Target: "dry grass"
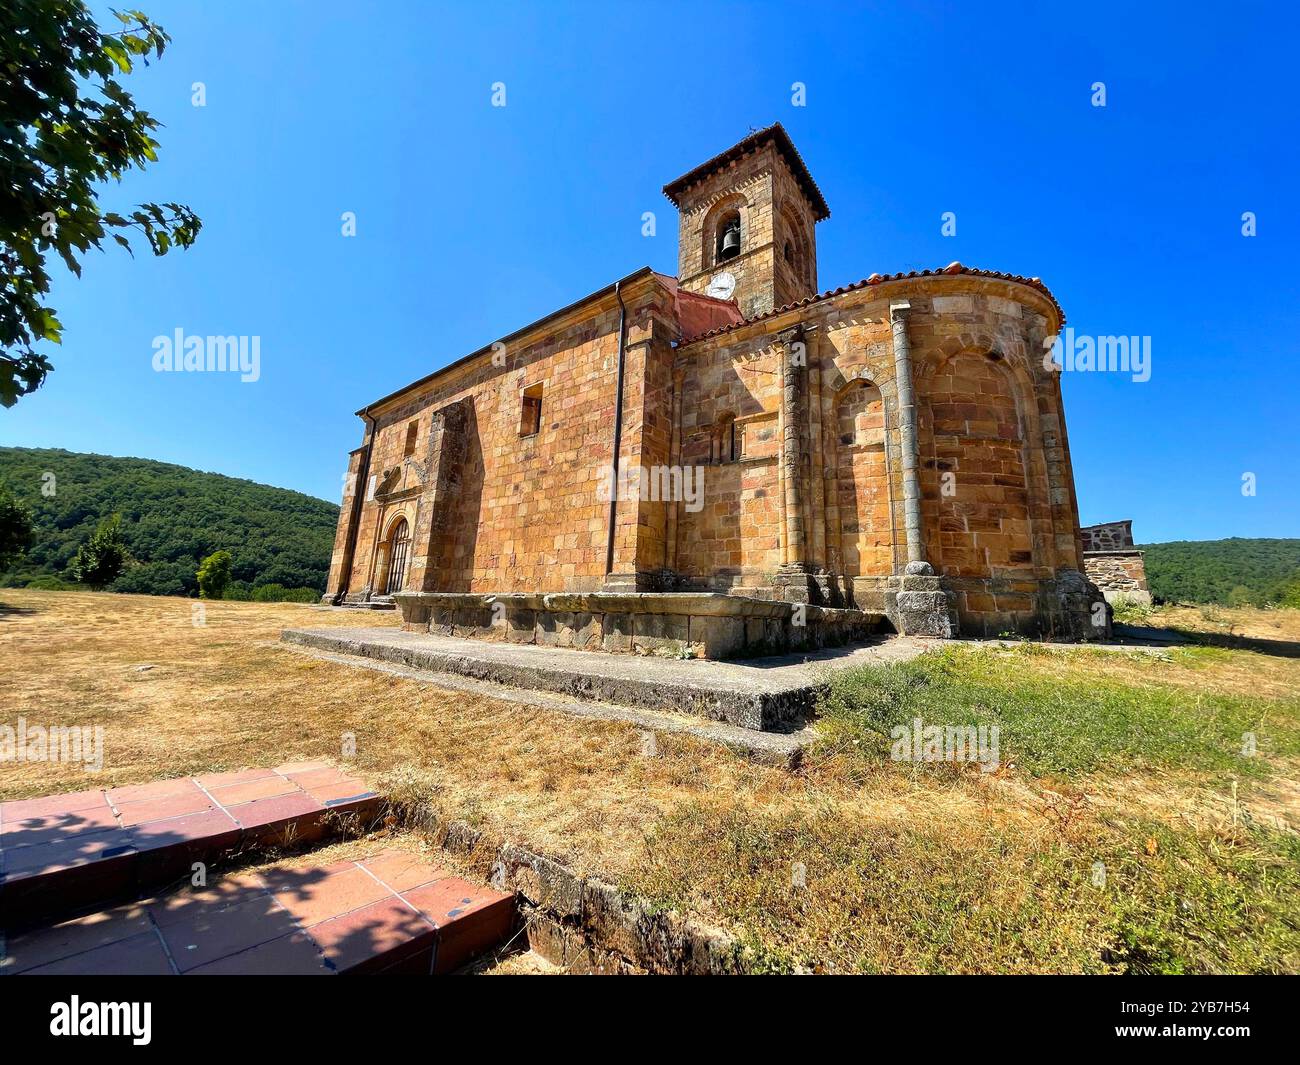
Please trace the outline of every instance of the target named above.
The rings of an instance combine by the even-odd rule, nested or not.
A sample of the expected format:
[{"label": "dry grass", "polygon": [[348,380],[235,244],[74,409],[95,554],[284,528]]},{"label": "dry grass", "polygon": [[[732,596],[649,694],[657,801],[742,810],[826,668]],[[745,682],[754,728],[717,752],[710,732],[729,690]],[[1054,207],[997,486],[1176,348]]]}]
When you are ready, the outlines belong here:
[{"label": "dry grass", "polygon": [[[658,759],[643,759],[639,734],[626,726],[588,721],[309,658],[275,645],[282,627],[397,623],[393,614],[344,614],[291,604],[211,603],[203,626],[191,624],[191,601],[159,597],[5,590],[0,625],[0,703],[6,720],[23,713],[31,724],[99,724],[105,728],[105,767],[98,779],[106,786],[311,757],[339,757],[344,733],[355,735],[357,768],[374,780],[394,772],[396,785],[501,833],[526,825],[536,845],[570,859],[615,862],[640,850],[644,827],[674,805],[716,789],[775,797],[798,786],[782,771],[754,766],[717,747],[674,736],[661,736]],[[0,798],[11,799],[85,787],[85,772],[73,764],[0,762]]]},{"label": "dry grass", "polygon": [[[1221,801],[1224,781],[1180,769],[1053,782],[1019,773],[923,773],[826,750],[797,774],[755,765],[723,749],[680,736],[660,736],[658,758],[643,758],[637,731],[303,657],[274,645],[281,627],[355,625],[359,617],[288,604],[208,604],[205,626],[193,626],[189,600],[4,590],[0,598],[0,719],[105,726],[106,763],[98,785],[339,754],[342,734],[354,733],[357,769],[395,794],[537,848],[584,871],[600,871],[651,897],[740,932],[762,961],[840,971],[1092,971],[1124,968],[1226,970],[1300,965],[1295,902],[1278,901],[1277,839],[1258,836],[1295,798],[1296,765],[1280,762],[1229,805]],[[1013,654],[1009,668],[1048,679],[1103,674],[1114,682],[1234,691],[1263,655],[1195,648],[1201,660],[1148,662],[1109,654]],[[0,763],[0,799],[84,788],[86,775],[70,765]],[[1165,913],[1159,900],[1179,891],[1212,897],[1233,885],[1241,891],[1200,925],[1181,910]],[[1294,659],[1262,662],[1272,692],[1297,691]],[[1091,886],[1091,869],[1099,859],[1114,870],[1107,891]],[[792,888],[791,866],[807,867],[807,888]],[[379,614],[364,623],[393,624],[394,616]]]},{"label": "dry grass", "polygon": [[[1232,650],[1211,646],[1176,646],[1154,650],[1134,650],[1114,651],[1089,648],[1041,648],[1030,643],[1035,657],[1033,668],[1037,674],[1071,680],[1094,676],[1100,671],[1113,681],[1138,687],[1161,686],[1189,691],[1272,699],[1294,697],[1300,690],[1300,658],[1290,658],[1246,650]],[[1012,647],[1005,652],[1009,659],[1017,653]]]},{"label": "dry grass", "polygon": [[1215,605],[1164,605],[1153,608],[1146,624],[1193,632],[1200,632],[1236,636],[1249,639],[1275,640],[1300,643],[1300,610],[1289,608],[1260,609],[1251,607],[1227,607]]},{"label": "dry grass", "polygon": [[566,975],[563,968],[553,964],[530,950],[518,950],[500,957],[495,954],[490,954],[472,964],[463,971],[461,975],[496,976],[531,976]]}]

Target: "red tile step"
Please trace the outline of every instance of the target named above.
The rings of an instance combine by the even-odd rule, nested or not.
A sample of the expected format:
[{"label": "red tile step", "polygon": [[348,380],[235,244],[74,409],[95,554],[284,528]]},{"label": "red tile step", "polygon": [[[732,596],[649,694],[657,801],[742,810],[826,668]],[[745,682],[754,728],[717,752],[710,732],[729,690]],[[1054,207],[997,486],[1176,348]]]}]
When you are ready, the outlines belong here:
[{"label": "red tile step", "polygon": [[513,896],[473,884],[416,855],[389,850],[361,860],[324,865],[292,866],[282,863],[256,872],[225,877],[204,888],[186,888],[161,896],[143,899],[9,938],[0,954],[0,974],[124,975],[129,974],[446,974],[507,940],[514,927],[516,911]]},{"label": "red tile step", "polygon": [[213,862],[228,852],[314,841],[329,833],[339,820],[330,815],[354,813],[365,821],[377,815],[381,800],[362,780],[323,761],[290,763],[273,769],[253,769],[0,803],[0,930],[14,930],[152,890],[188,874],[194,861]]}]

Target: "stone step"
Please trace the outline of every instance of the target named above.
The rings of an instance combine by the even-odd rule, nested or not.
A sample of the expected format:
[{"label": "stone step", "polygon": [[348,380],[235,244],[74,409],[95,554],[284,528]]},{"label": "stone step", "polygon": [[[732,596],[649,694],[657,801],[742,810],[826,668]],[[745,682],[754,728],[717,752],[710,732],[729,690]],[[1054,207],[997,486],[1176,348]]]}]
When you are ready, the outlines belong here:
[{"label": "stone step", "polygon": [[376,595],[367,599],[350,601],[346,600],[339,604],[342,608],[358,610],[396,610],[396,602],[391,595]]},{"label": "stone step", "polygon": [[808,727],[790,732],[769,732],[750,729],[670,711],[632,708],[544,691],[521,689],[459,675],[425,670],[358,655],[339,654],[297,644],[268,643],[317,660],[376,672],[417,682],[422,686],[433,685],[444,693],[459,692],[478,697],[592,720],[616,722],[636,727],[650,734],[683,734],[723,746],[755,761],[788,769],[798,769],[806,747],[816,739],[814,728]]},{"label": "stone step", "polygon": [[740,729],[793,735],[802,731],[813,713],[828,670],[903,661],[921,653],[929,645],[913,638],[882,634],[868,637],[859,644],[736,661],[682,660],[651,655],[618,654],[459,638],[393,628],[339,628],[325,629],[285,629],[280,638],[286,644],[363,663],[368,660],[435,674],[454,675],[518,690],[544,691],[630,711],[660,711],[724,722]]},{"label": "stone step", "polygon": [[514,896],[465,881],[418,855],[391,850],[368,857],[325,864],[283,862],[252,872],[224,876],[207,885],[144,898],[9,938],[0,961],[0,974],[125,975],[279,974],[284,975],[389,974],[444,974],[454,971],[507,940],[516,924]]},{"label": "stone step", "polygon": [[12,931],[115,900],[129,898],[190,876],[194,862],[211,865],[230,853],[288,846],[317,840],[351,825],[363,825],[378,814],[381,800],[363,781],[324,761],[290,763],[273,769],[251,769],[0,803],[0,930]]},{"label": "stone step", "polygon": [[373,659],[432,672],[459,675],[519,689],[543,690],[629,708],[671,711],[719,721],[750,730],[792,732],[801,729],[814,710],[821,679],[811,662],[853,664],[871,657],[854,654],[867,648],[839,648],[741,661],[681,660],[650,655],[617,654],[467,639],[390,628],[283,630],[283,642],[332,653]]}]

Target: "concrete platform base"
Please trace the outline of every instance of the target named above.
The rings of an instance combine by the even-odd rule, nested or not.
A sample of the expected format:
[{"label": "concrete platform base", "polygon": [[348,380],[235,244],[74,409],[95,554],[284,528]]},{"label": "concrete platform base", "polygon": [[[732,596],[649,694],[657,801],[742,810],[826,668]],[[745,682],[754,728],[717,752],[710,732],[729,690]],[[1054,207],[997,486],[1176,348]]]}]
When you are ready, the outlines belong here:
[{"label": "concrete platform base", "polygon": [[875,637],[867,645],[731,662],[668,659],[650,655],[598,655],[559,648],[487,642],[383,628],[343,628],[315,630],[292,629],[282,632],[283,642],[334,654],[381,661],[426,671],[484,680],[517,689],[545,691],[635,710],[663,711],[700,717],[750,730],[791,733],[802,729],[813,711],[824,669],[906,660],[923,651],[925,642],[903,637]]},{"label": "concrete platform base", "polygon": [[354,655],[339,654],[294,644],[279,644],[291,652],[354,668],[363,668],[451,691],[506,701],[542,711],[629,725],[653,734],[683,734],[728,748],[754,762],[794,770],[801,764],[804,751],[817,737],[812,727],[790,732],[764,732],[668,711],[631,708],[543,691],[520,689],[458,675],[435,672]]}]

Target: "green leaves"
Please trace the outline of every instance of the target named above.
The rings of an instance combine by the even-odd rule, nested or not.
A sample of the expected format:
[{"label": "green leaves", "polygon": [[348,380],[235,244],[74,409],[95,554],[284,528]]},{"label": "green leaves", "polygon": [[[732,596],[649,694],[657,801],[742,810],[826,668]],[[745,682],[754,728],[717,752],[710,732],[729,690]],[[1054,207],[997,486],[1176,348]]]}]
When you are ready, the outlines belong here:
[{"label": "green leaves", "polygon": [[107,36],[104,40],[104,51],[115,64],[122,73],[130,73],[132,68],[129,52],[124,42]]},{"label": "green leaves", "polygon": [[1144,544],[1146,572],[1152,593],[1160,601],[1228,604],[1237,589],[1236,598],[1259,604],[1284,602],[1290,588],[1300,583],[1300,539],[1259,539],[1234,538],[1225,540]]},{"label": "green leaves", "polygon": [[159,26],[151,21],[145,13],[138,10],[123,12],[112,10],[112,14],[121,22],[131,28],[121,34],[123,42],[131,53],[145,58],[152,47],[156,57],[160,57],[165,47],[171,40],[170,36]]},{"label": "green leaves", "polygon": [[0,8],[0,404],[7,407],[39,387],[53,366],[34,346],[44,341],[59,343],[63,330],[45,300],[51,286],[46,258],[53,253],[77,277],[87,251],[101,248],[104,236],[133,254],[129,235],[108,230],[138,229],[156,256],[192,245],[201,227],[200,218],[181,204],[139,204],[128,216],[100,209],[97,186],[157,160],[158,142],[150,135],[160,124],[139,107],[117,78],[132,72],[135,63],[160,57],[171,38],[140,10],[113,11],[121,30],[102,32],[82,0],[7,0]]},{"label": "green leaves", "polygon": [[0,574],[4,573],[14,561],[28,549],[34,541],[34,535],[32,517],[29,508],[16,499],[3,482],[0,482]]},{"label": "green leaves", "polygon": [[111,583],[122,573],[130,559],[123,535],[121,514],[115,513],[101,521],[94,532],[78,550],[73,560],[69,572],[73,579],[97,591]]},{"label": "green leaves", "polygon": [[[108,225],[121,228],[137,228],[144,234],[155,254],[161,256],[174,247],[187,248],[193,244],[202,225],[201,219],[191,210],[183,205],[172,203],[162,205],[148,203],[139,205],[127,219],[116,213],[105,214],[103,221]],[[119,234],[114,234],[114,240],[131,251],[130,240]]]},{"label": "green leaves", "polygon": [[57,343],[61,343],[62,335],[62,325],[49,308],[42,308],[41,313],[44,323],[41,330],[41,338]]},{"label": "green leaves", "polygon": [[219,550],[203,558],[197,570],[196,577],[200,591],[200,597],[206,599],[221,599],[231,579],[233,557],[228,551]]}]

